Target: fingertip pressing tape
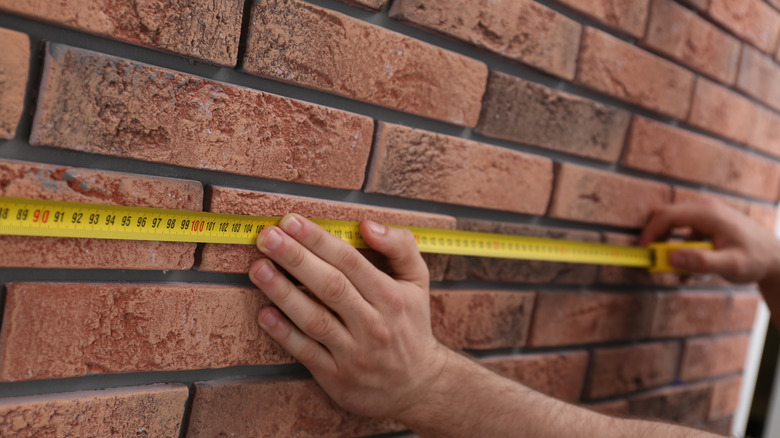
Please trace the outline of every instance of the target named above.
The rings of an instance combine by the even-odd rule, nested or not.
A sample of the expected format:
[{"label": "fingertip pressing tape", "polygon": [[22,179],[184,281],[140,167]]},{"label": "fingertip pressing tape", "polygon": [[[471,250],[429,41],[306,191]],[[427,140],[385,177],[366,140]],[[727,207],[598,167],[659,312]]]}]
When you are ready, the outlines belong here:
[{"label": "fingertip pressing tape", "polygon": [[674,252],[681,249],[700,249],[713,250],[715,246],[710,242],[697,241],[695,242],[680,241],[678,242],[657,242],[647,245],[651,251],[652,264],[648,270],[652,273],[684,273],[686,272],[673,267],[669,261],[669,256]]}]

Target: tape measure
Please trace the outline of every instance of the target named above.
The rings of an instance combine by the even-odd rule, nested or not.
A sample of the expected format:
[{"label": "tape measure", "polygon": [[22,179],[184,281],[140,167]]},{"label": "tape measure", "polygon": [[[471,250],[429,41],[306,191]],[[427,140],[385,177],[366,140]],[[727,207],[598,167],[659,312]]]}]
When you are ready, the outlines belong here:
[{"label": "tape measure", "polygon": [[[178,210],[53,201],[12,198],[0,198],[0,235],[35,236],[211,243],[254,245],[259,232],[266,227],[278,224],[280,217],[264,217]],[[675,249],[683,247],[713,248],[709,242],[656,243],[648,247],[625,246],[545,238],[403,226],[412,231],[421,252],[469,256],[611,265],[646,268],[653,272],[674,272],[668,262],[668,254]],[[311,219],[329,232],[357,248],[368,248],[359,232],[359,222],[323,219]]]}]

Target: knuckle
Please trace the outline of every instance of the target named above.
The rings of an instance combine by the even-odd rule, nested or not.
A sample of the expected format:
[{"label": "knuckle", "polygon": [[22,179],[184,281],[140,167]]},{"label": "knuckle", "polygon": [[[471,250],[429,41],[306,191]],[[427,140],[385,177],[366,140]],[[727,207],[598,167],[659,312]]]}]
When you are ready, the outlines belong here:
[{"label": "knuckle", "polygon": [[347,247],[341,255],[340,260],[340,264],[339,268],[346,274],[349,275],[358,271],[361,265],[361,261],[362,257],[356,249],[351,247]]},{"label": "knuckle", "polygon": [[301,348],[295,355],[299,362],[304,364],[311,363],[315,363],[320,353],[320,351],[317,344],[312,343],[305,343]]},{"label": "knuckle", "polygon": [[322,299],[328,302],[333,303],[342,302],[347,296],[351,285],[341,272],[334,270],[325,275],[323,284]]},{"label": "knuckle", "polygon": [[329,337],[334,332],[335,328],[333,322],[333,316],[324,312],[318,312],[310,318],[302,328],[308,335],[316,339],[324,339]]},{"label": "knuckle", "polygon": [[298,268],[304,264],[305,260],[305,254],[301,247],[295,246],[289,256],[287,260],[288,267],[292,269]]}]

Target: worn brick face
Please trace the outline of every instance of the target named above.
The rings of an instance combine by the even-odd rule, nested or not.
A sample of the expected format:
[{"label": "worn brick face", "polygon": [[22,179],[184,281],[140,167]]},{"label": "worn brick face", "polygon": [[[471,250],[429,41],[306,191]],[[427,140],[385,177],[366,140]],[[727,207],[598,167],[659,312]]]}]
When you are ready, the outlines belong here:
[{"label": "worn brick face", "polygon": [[386,3],[387,5],[388,0],[338,0],[351,5],[360,7],[376,11],[380,10]]},{"label": "worn brick face", "polygon": [[0,435],[11,437],[60,437],[81,436],[85,437],[112,436],[136,436],[140,431],[147,436],[176,438],[180,436],[180,430],[188,394],[187,386],[180,384],[159,384],[147,386],[90,391],[70,392],[55,394],[8,398],[0,398]]},{"label": "worn brick face", "polygon": [[629,414],[637,417],[652,418],[680,423],[688,424],[706,419],[708,411],[711,388],[708,384],[667,387],[629,398]]},{"label": "worn brick face", "polygon": [[684,349],[682,363],[680,371],[680,378],[684,380],[695,380],[722,375],[742,370],[744,363],[750,338],[749,335],[729,335],[713,338],[699,338],[689,339],[684,342]]},{"label": "worn brick face", "polygon": [[709,409],[708,420],[715,420],[730,416],[736,412],[739,399],[739,394],[742,381],[741,375],[717,381],[713,385],[712,394]]},{"label": "worn brick face", "polygon": [[729,298],[725,293],[661,293],[657,296],[651,332],[652,337],[676,337],[712,333],[722,330],[727,314]]},{"label": "worn brick face", "polygon": [[477,131],[487,136],[531,145],[609,162],[617,161],[627,132],[630,117],[627,112],[580,97],[559,91],[499,72],[491,72],[486,93],[483,102],[483,109]]},{"label": "worn brick face", "polygon": [[539,215],[545,213],[552,188],[553,164],[549,159],[499,147],[393,124],[380,122],[377,131],[375,145],[365,191],[403,197]]},{"label": "worn brick face", "polygon": [[34,144],[246,175],[349,189],[359,189],[362,185],[373,132],[373,122],[369,118],[126,60],[57,44],[48,44],[40,97],[30,142]]},{"label": "worn brick face", "polygon": [[393,3],[390,16],[445,35],[511,59],[524,63],[548,73],[570,80],[574,77],[582,27],[576,22],[553,10],[531,0],[516,0],[509,2],[498,2],[459,0],[401,0]]},{"label": "worn brick face", "polygon": [[[200,182],[67,167],[0,159],[0,196],[61,201],[162,208],[198,211],[202,209],[203,190]],[[196,244],[190,243],[60,238],[46,237],[0,236],[0,245],[3,249],[0,266],[7,267],[64,268],[79,269],[189,269],[193,264]]]},{"label": "worn brick face", "polygon": [[6,29],[0,27],[0,78],[0,121],[0,139],[6,139],[14,137],[23,110],[30,60],[30,40],[26,34]]},{"label": "worn brick face", "polygon": [[112,0],[88,0],[59,2],[55,8],[46,0],[0,0],[0,10],[13,13],[91,33],[132,43],[176,53],[221,65],[236,66],[243,5],[243,0],[136,0],[132,2],[116,2]]},{"label": "worn brick face", "polygon": [[362,21],[297,0],[264,0],[255,4],[252,14],[244,67],[248,72],[266,77],[312,88],[402,111],[468,127],[476,126],[487,76],[487,68],[483,63]]},{"label": "worn brick face", "polygon": [[553,0],[585,14],[607,26],[617,29],[635,37],[641,37],[644,35],[649,6],[649,0]]},{"label": "worn brick face", "polygon": [[761,0],[745,0],[741,1],[725,0],[710,0],[709,14],[713,20],[731,31],[744,40],[757,47],[766,53],[772,54],[777,47],[778,37],[780,33],[780,13]]},{"label": "worn brick face", "polygon": [[780,110],[780,67],[773,58],[764,54],[758,50],[750,46],[746,45],[743,50],[740,65],[739,76],[736,85],[738,89],[759,100],[776,110]]},{"label": "worn brick face", "polygon": [[682,4],[686,5],[691,8],[700,12],[705,12],[709,6],[710,0],[679,0]]},{"label": "worn brick face", "polygon": [[747,215],[751,204],[743,199],[716,193],[706,192],[696,190],[677,186],[673,186],[673,199],[674,203],[698,203],[719,202]]},{"label": "worn brick face", "polygon": [[746,330],[752,329],[757,310],[761,297],[759,293],[737,293],[732,296],[729,302],[728,318],[724,328],[729,331]]},{"label": "worn brick face", "polygon": [[593,352],[592,360],[586,392],[586,397],[593,399],[629,393],[635,391],[671,383],[675,378],[679,361],[681,348],[679,342],[664,342],[634,345],[624,347],[602,348]]},{"label": "worn brick face", "polygon": [[488,368],[533,389],[555,398],[571,402],[578,400],[582,391],[588,359],[587,352],[569,352],[547,353],[516,356],[498,357],[482,360],[482,364]]}]

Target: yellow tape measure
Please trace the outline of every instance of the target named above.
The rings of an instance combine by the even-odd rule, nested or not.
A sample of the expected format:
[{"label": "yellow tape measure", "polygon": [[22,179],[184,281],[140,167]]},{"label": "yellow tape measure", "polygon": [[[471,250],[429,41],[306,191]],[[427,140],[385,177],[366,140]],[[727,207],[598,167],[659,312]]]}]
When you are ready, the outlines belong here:
[{"label": "yellow tape measure", "polygon": [[[262,217],[176,210],[11,198],[0,198],[0,235],[37,236],[212,243],[241,244],[254,245],[258,234],[265,227],[278,224],[280,217]],[[713,248],[708,242],[660,243],[649,248],[532,237],[404,226],[414,233],[420,252],[471,256],[597,264],[647,268],[654,272],[675,271],[668,264],[668,254],[672,248],[687,247]],[[359,231],[359,222],[322,219],[311,219],[329,232],[357,248],[368,248]]]}]

